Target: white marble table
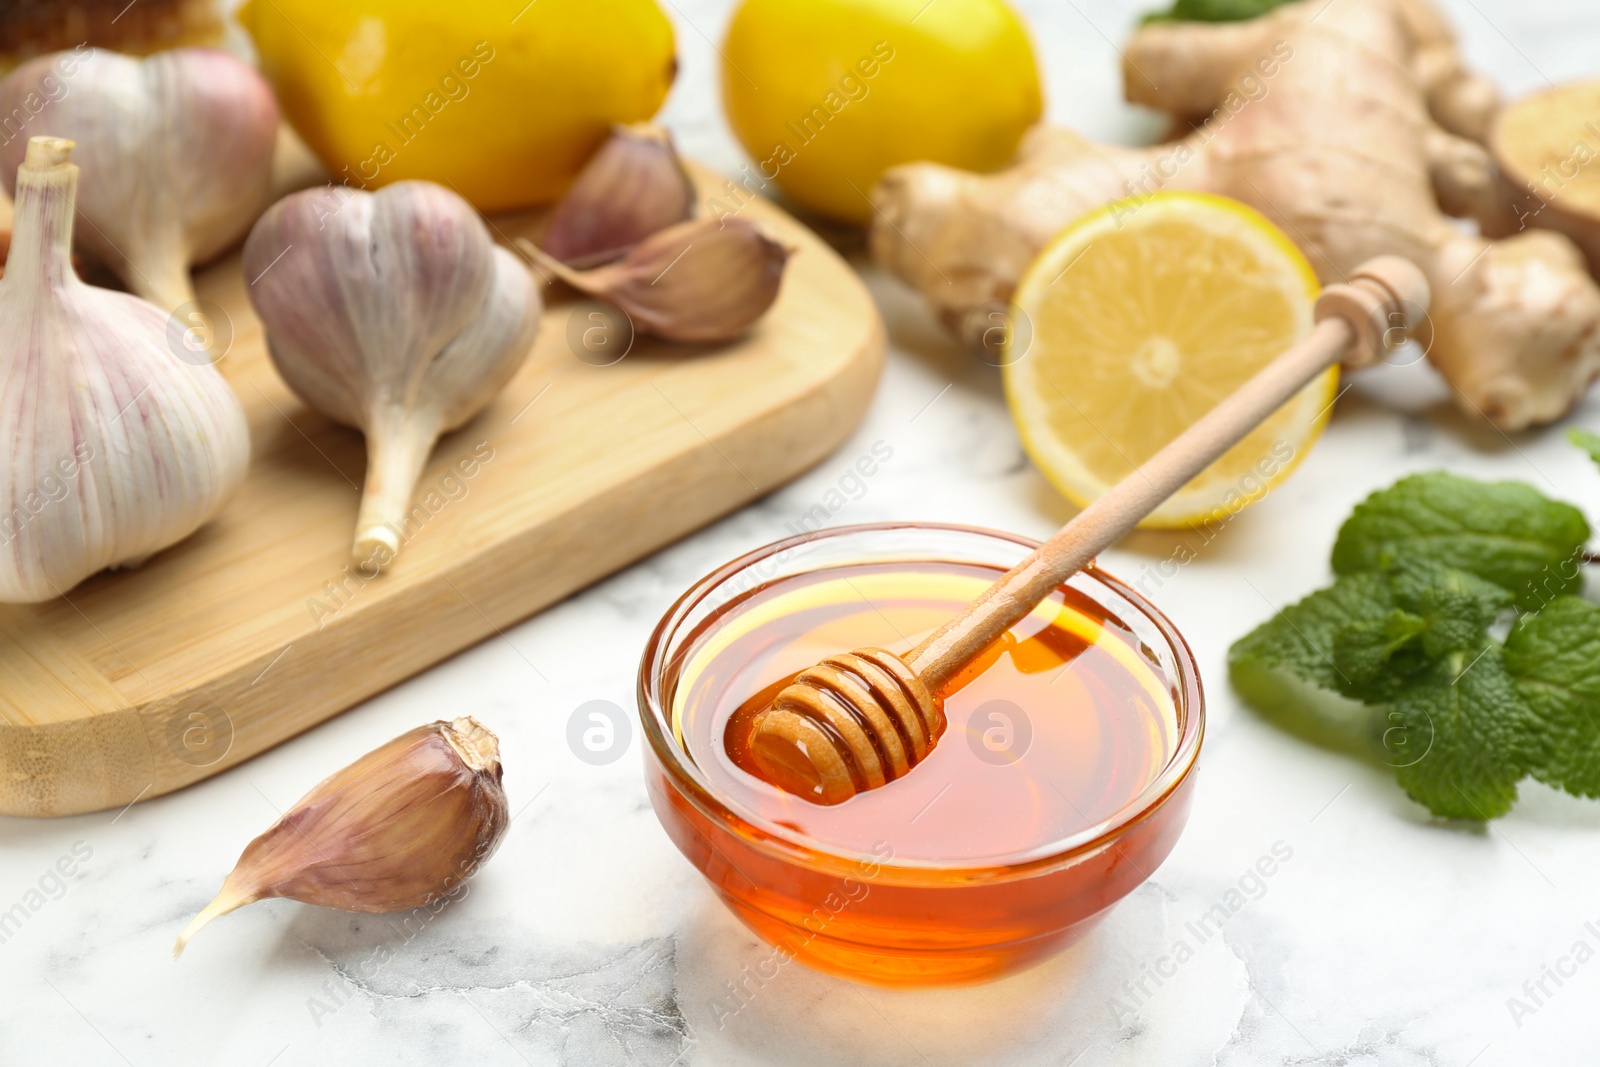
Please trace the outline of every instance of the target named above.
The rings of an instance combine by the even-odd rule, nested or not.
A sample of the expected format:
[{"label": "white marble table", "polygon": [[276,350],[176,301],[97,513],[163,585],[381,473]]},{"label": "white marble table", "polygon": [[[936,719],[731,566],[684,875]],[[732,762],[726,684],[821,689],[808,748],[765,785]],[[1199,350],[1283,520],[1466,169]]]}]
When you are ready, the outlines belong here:
[{"label": "white marble table", "polygon": [[[685,585],[733,555],[781,536],[877,440],[894,456],[835,520],[950,519],[1045,536],[1069,513],[1027,462],[999,398],[997,377],[938,331],[896,283],[866,272],[891,326],[893,355],[865,425],[840,452],[801,480],[556,608],[220,778],[125,811],[42,822],[0,819],[0,912],[27,898],[44,903],[0,942],[0,1064],[279,1064],[946,1064],[1167,1065],[1302,1063],[1452,1067],[1592,1062],[1600,962],[1581,966],[1532,1014],[1514,1020],[1506,1002],[1577,946],[1600,948],[1600,808],[1527,784],[1512,815],[1482,831],[1432,825],[1383,772],[1307,746],[1254,718],[1228,690],[1223,668],[1226,646],[1279,605],[1323,583],[1333,533],[1354,501],[1408,472],[1434,468],[1528,480],[1600,516],[1600,473],[1553,432],[1507,440],[1455,416],[1424,371],[1366,380],[1342,400],[1330,431],[1297,476],[1153,593],[1192,641],[1210,688],[1209,731],[1191,823],[1172,857],[1085,942],[1037,971],[982,988],[904,993],[865,989],[790,965],[730,1017],[727,985],[763,954],[661,833],[643,792],[636,727],[624,757],[601,767],[577,760],[565,741],[568,716],[586,700],[632,708],[633,666],[650,626]],[[167,955],[181,924],[209,899],[244,843],[322,774],[423,720],[472,713],[501,733],[515,818],[504,847],[459,903],[419,929],[273,900],[218,921],[176,966]],[[1052,115],[1100,137],[1140,137],[1150,124],[1119,103],[1114,49],[1136,6],[1124,0],[1027,0],[1048,73]],[[1473,59],[1517,93],[1593,70],[1600,23],[1591,0],[1450,0]],[[730,170],[742,163],[715,105],[713,48],[731,5],[725,0],[674,0],[684,70],[666,115],[691,153]],[[1203,944],[1185,930],[1275,847],[1293,853],[1259,893]],[[1107,557],[1108,569],[1132,579],[1172,553],[1175,537],[1140,534]],[[1160,962],[1183,937],[1195,952],[1180,968]],[[1600,426],[1600,395],[1571,420]],[[369,965],[383,945],[393,961]]]}]

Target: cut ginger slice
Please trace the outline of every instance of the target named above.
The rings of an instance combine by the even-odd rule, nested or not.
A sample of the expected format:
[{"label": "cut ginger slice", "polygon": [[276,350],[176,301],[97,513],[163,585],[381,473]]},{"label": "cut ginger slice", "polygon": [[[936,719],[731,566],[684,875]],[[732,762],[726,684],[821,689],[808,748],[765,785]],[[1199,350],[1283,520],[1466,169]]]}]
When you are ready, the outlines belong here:
[{"label": "cut ginger slice", "polygon": [[[1109,489],[1311,329],[1319,282],[1304,256],[1270,221],[1238,202],[1208,194],[1164,193],[1109,205],[1080,219],[1056,238],[1033,263],[1016,289],[1002,366],[1006,395],[1025,447],[1046,478],[1073,503],[1083,507]],[[1325,426],[1337,389],[1336,367],[1313,382],[1142,522],[1143,527],[1174,528],[1214,523],[1263,497],[1302,460]]]},{"label": "cut ginger slice", "polygon": [[1506,106],[1496,115],[1489,142],[1499,168],[1503,186],[1518,229],[1534,226],[1568,234],[1584,251],[1593,265],[1600,266],[1600,79],[1542,90]]}]

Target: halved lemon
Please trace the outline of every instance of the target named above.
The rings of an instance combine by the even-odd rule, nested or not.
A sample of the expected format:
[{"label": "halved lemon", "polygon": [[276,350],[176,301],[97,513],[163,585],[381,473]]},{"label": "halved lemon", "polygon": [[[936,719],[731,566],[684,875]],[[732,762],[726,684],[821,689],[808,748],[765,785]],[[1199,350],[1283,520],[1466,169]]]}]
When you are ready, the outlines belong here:
[{"label": "halved lemon", "polygon": [[[1046,477],[1072,502],[1082,507],[1100,496],[1310,330],[1320,283],[1306,258],[1280,230],[1253,209],[1227,198],[1198,193],[1166,193],[1114,203],[1085,216],[1059,235],[1030,266],[1013,297],[1013,321],[1001,362],[1008,403],[1026,449]],[[1336,367],[1314,381],[1140,524],[1145,527],[1174,528],[1213,523],[1263,497],[1301,461],[1326,424],[1339,381]]]}]

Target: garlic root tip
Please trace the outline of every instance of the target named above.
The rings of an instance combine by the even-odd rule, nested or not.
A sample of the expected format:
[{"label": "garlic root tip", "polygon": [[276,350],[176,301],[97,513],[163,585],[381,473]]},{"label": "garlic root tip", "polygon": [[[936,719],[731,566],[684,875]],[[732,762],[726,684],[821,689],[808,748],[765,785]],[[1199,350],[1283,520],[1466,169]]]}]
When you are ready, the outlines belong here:
[{"label": "garlic root tip", "polygon": [[358,532],[352,548],[352,561],[373,573],[381,572],[396,556],[400,547],[400,539],[393,528],[385,524],[376,524],[364,528]]},{"label": "garlic root tip", "polygon": [[443,732],[445,738],[467,766],[476,771],[482,771],[498,764],[500,759],[498,740],[495,734],[471,716],[455,718]]},{"label": "garlic root tip", "polygon": [[67,164],[70,160],[71,152],[75,145],[74,141],[66,138],[47,136],[39,136],[28,139],[23,166],[36,170],[56,168]]},{"label": "garlic root tip", "polygon": [[212,920],[255,901],[257,898],[251,895],[241,895],[229,886],[225,884],[221,892],[199,913],[195,916],[178,937],[173,948],[173,960],[179,959],[192,937]]}]

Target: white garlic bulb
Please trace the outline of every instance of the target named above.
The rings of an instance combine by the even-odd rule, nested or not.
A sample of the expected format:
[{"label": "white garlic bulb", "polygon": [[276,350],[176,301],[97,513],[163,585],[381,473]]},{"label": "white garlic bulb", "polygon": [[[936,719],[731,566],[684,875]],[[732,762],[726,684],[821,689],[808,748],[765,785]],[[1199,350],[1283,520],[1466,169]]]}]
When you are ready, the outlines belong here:
[{"label": "white garlic bulb", "polygon": [[433,183],[407,180],[370,193],[329,186],[303,191],[278,202],[261,217],[246,243],[243,260],[251,301],[265,326],[271,355],[286,382],[309,406],[338,421],[363,429],[367,439],[368,467],[353,548],[353,559],[371,574],[387,566],[415,528],[409,517],[412,495],[437,437],[466,423],[493,399],[524,361],[536,334],[541,308],[537,285],[520,259],[492,242],[483,221],[463,198]]},{"label": "white garlic bulb", "polygon": [[[78,246],[109,266],[133,292],[169,312],[195,299],[189,266],[209,260],[241,239],[268,203],[279,118],[275,97],[262,77],[246,63],[221,51],[195,48],[174,49],[140,59],[82,45],[78,50],[35,57],[0,80],[0,116],[20,117],[23,135],[71,138],[84,179],[78,205],[82,221],[77,234]],[[7,126],[8,140],[0,144],[0,169],[8,188],[25,150],[24,136]]]},{"label": "white garlic bulb", "polygon": [[168,316],[133,295],[89,286],[74,274],[70,260],[78,168],[68,161],[73,142],[56,138],[33,138],[17,178],[12,242],[0,288],[0,493],[0,602],[29,603],[52,599],[107,566],[136,563],[189,535],[217,513],[242,482],[250,453],[245,413],[217,369],[181,360],[168,340]]}]

